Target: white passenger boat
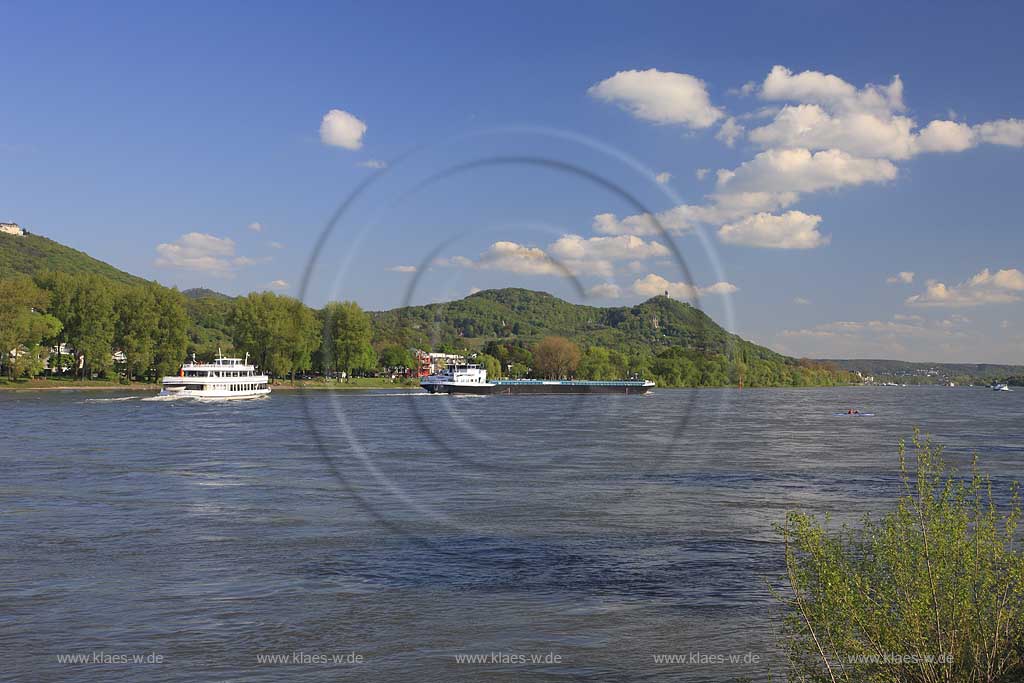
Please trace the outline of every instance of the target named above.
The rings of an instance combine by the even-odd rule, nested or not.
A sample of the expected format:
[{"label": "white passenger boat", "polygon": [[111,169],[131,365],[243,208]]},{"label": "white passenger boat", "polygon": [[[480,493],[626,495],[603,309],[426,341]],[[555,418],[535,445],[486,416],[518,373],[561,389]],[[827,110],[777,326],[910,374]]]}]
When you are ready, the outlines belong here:
[{"label": "white passenger boat", "polygon": [[172,396],[225,399],[243,399],[259,397],[270,393],[268,376],[264,374],[257,374],[256,366],[248,363],[248,352],[244,359],[222,357],[218,351],[218,357],[211,363],[196,362],[194,353],[191,361],[183,364],[177,375],[163,377],[161,396]]}]

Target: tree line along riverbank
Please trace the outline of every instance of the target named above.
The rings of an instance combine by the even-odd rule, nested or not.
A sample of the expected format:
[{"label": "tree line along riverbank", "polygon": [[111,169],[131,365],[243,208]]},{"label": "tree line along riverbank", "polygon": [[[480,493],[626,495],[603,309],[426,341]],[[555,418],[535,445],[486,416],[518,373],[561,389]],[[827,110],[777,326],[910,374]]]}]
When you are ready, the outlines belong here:
[{"label": "tree line along riverbank", "polygon": [[655,297],[637,306],[606,309],[571,304],[545,293],[519,289],[488,290],[457,301],[368,313],[352,301],[329,302],[317,310],[294,298],[264,291],[233,298],[210,291],[183,292],[151,282],[118,282],[99,274],[46,271],[32,276],[17,274],[0,278],[0,340],[2,373],[9,381],[54,376],[91,380],[152,382],[175,371],[190,354],[208,360],[218,351],[250,355],[250,359],[274,378],[305,378],[311,387],[324,376],[390,377],[416,373],[420,366],[414,349],[432,350],[465,356],[487,367],[490,376],[595,379],[650,378],[662,386],[816,386],[849,383],[857,377],[827,364],[787,357],[727,333],[698,309],[666,297]]}]

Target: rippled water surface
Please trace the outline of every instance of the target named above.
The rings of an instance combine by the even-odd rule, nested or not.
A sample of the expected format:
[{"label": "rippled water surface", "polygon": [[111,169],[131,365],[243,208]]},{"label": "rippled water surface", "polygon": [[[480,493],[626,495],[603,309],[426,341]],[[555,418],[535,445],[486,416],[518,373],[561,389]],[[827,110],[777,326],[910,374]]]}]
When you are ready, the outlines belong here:
[{"label": "rippled water surface", "polygon": [[[242,402],[151,401],[112,392],[5,392],[0,395],[0,641],[5,652],[1,676],[20,681],[266,681],[657,680],[728,681],[739,675],[761,680],[768,666],[779,672],[768,587],[780,574],[781,551],[771,527],[792,507],[832,513],[839,521],[886,508],[896,491],[896,442],[917,425],[947,445],[950,457],[962,463],[975,448],[998,485],[1022,473],[1024,393],[965,388],[857,388],[793,390],[659,390],[646,397],[452,397],[400,392],[275,393],[267,399]],[[758,655],[760,664],[658,664],[654,655],[696,653],[728,656]],[[875,413],[875,417],[836,417],[850,407]],[[158,654],[162,663],[109,661]],[[487,663],[459,663],[464,654],[488,656]],[[84,663],[62,663],[69,654],[94,658]],[[347,655],[362,663],[319,661]]]}]

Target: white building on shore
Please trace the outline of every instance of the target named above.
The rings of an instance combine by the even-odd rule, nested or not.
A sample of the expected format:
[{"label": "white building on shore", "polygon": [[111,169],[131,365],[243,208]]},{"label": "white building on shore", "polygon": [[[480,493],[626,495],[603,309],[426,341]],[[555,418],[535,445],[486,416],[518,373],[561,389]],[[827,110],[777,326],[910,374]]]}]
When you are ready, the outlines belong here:
[{"label": "white building on shore", "polygon": [[0,233],[3,233],[20,236],[25,234],[25,230],[16,223],[10,222],[0,222]]},{"label": "white building on shore", "polygon": [[466,360],[465,356],[457,354],[452,354],[436,352],[429,353],[431,374],[449,365],[465,364]]}]

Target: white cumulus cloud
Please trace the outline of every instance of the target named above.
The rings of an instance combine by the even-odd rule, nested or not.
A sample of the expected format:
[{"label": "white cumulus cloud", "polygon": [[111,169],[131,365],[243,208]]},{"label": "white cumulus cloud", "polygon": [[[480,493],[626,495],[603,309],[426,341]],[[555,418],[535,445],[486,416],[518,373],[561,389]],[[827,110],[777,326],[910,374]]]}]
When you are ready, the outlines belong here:
[{"label": "white cumulus cloud", "polygon": [[[807,194],[869,184],[883,184],[895,180],[900,172],[896,163],[924,153],[956,153],[984,144],[1024,147],[1024,119],[1008,118],[971,125],[951,111],[946,120],[933,120],[920,127],[904,105],[904,83],[897,74],[886,83],[857,86],[836,75],[810,70],[797,73],[777,64],[759,84],[745,86],[741,94],[756,94],[767,106],[733,116],[712,105],[703,82],[693,76],[652,70],[621,72],[589,89],[593,96],[620,104],[639,118],[660,123],[684,123],[698,129],[720,124],[716,137],[730,147],[744,136],[761,151],[736,167],[717,170],[715,190],[703,203],[681,205],[653,214],[639,214],[620,217],[612,213],[598,213],[593,220],[593,230],[602,235],[656,235],[663,230],[680,235],[703,225],[715,226],[722,240],[767,247],[806,248],[826,243],[828,238],[816,232],[811,215],[798,212],[781,213]],[[697,169],[697,180],[705,178],[708,170]]]},{"label": "white cumulus cloud", "polygon": [[779,215],[762,212],[747,217],[737,222],[722,225],[717,232],[722,242],[730,244],[756,247],[785,249],[810,249],[829,244],[830,237],[822,234],[817,230],[822,217],[793,210]]},{"label": "white cumulus cloud", "polygon": [[976,144],[978,137],[975,131],[966,124],[954,121],[935,120],[929,123],[918,135],[915,142],[915,150],[923,152],[959,152],[971,148]]},{"label": "white cumulus cloud", "polygon": [[761,211],[774,211],[787,207],[798,199],[797,193],[743,192],[712,194],[707,205],[680,205],[656,214],[636,214],[619,219],[615,214],[605,213],[594,217],[592,227],[598,234],[613,235],[656,235],[660,233],[659,224],[664,231],[674,234],[680,234],[691,231],[701,224],[721,225],[726,222],[735,221]]},{"label": "white cumulus cloud", "polygon": [[1009,119],[986,122],[972,126],[957,119],[952,111],[948,120],[933,120],[918,131],[918,122],[904,114],[903,84],[897,75],[888,86],[868,85],[860,89],[836,76],[812,71],[794,74],[783,66],[775,66],[765,79],[760,94],[765,100],[797,102],[782,107],[770,123],[752,130],[749,139],[764,148],[805,148],[812,150],[838,149],[856,156],[901,160],[925,152],[961,152],[983,142],[1024,147],[1024,121]]},{"label": "white cumulus cloud", "polygon": [[549,246],[548,251],[556,258],[569,261],[584,260],[634,260],[669,256],[670,252],[664,245],[653,241],[648,242],[633,235],[585,238],[575,234],[568,234],[561,237]]},{"label": "white cumulus cloud", "polygon": [[439,260],[435,264],[475,269],[493,269],[525,274],[546,275],[595,275],[603,277],[613,277],[615,261],[628,261],[639,263],[646,259],[667,257],[672,253],[661,243],[650,241],[631,235],[586,238],[573,234],[565,234],[544,249],[508,241],[493,242],[476,260],[460,256]]},{"label": "white cumulus cloud", "polygon": [[181,236],[175,242],[158,244],[156,248],[157,257],[154,262],[156,266],[202,271],[218,277],[231,277],[239,268],[256,263],[254,259],[235,255],[236,246],[234,241],[229,238],[221,238],[205,233],[191,232]]},{"label": "white cumulus cloud", "polygon": [[597,298],[610,299],[618,299],[623,295],[620,287],[613,283],[600,283],[589,288],[587,292],[589,296]]},{"label": "white cumulus cloud", "polygon": [[806,71],[795,74],[784,66],[775,65],[761,84],[760,98],[771,101],[792,101],[825,105],[840,111],[872,111],[882,113],[903,110],[903,85],[899,76],[894,76],[888,86],[868,85],[859,89],[837,76],[814,71]]},{"label": "white cumulus cloud", "polygon": [[752,130],[749,134],[750,141],[764,148],[806,148],[812,150],[838,149],[857,156],[905,159],[914,153],[913,119],[903,116],[880,115],[868,112],[850,112],[840,115],[832,115],[818,104],[802,104],[783,107],[770,123]]},{"label": "white cumulus cloud", "polygon": [[902,271],[887,278],[886,281],[889,284],[911,284],[915,278],[915,273],[911,271]]},{"label": "white cumulus cloud", "polygon": [[979,124],[974,128],[982,141],[992,144],[1019,147],[1024,146],[1024,120],[1012,119],[998,120]]},{"label": "white cumulus cloud", "polygon": [[645,297],[651,297],[666,294],[673,298],[691,300],[706,294],[727,295],[739,291],[736,286],[728,282],[717,282],[706,287],[700,287],[683,282],[672,282],[654,273],[650,273],[644,277],[635,280],[632,286],[633,293]]},{"label": "white cumulus cloud", "polygon": [[879,183],[889,181],[896,177],[897,169],[890,161],[883,159],[858,158],[840,150],[825,150],[813,153],[807,149],[771,149],[762,152],[732,171],[719,171],[718,184],[720,190],[755,192],[789,192],[808,193],[820,190],[859,185],[870,182]]},{"label": "white cumulus cloud", "polygon": [[510,241],[493,242],[476,260],[461,256],[457,256],[437,261],[437,265],[446,265],[470,269],[497,270],[530,275],[596,275],[604,277],[612,277],[614,268],[610,260],[556,259],[551,257],[541,248],[524,245]]},{"label": "white cumulus cloud", "polygon": [[729,117],[724,121],[715,137],[729,147],[733,147],[737,139],[741,137],[745,129],[743,125],[738,122],[735,117]]},{"label": "white cumulus cloud", "polygon": [[1024,272],[1015,268],[999,270],[993,273],[986,268],[964,282],[951,286],[935,280],[929,280],[923,293],[908,297],[906,303],[910,305],[945,307],[967,307],[989,304],[1010,303],[1020,301],[1024,288]]},{"label": "white cumulus cloud", "polygon": [[649,69],[644,71],[633,70],[621,71],[611,77],[592,86],[588,91],[591,96],[605,101],[617,103],[637,118],[663,124],[682,124],[695,129],[707,128],[724,116],[722,110],[712,105],[704,83],[693,75]]},{"label": "white cumulus cloud", "polygon": [[285,289],[289,286],[288,282],[282,279],[278,279],[271,282],[270,286],[275,289]]},{"label": "white cumulus cloud", "polygon": [[366,124],[351,113],[338,109],[332,109],[323,116],[320,128],[320,136],[322,143],[326,145],[339,147],[350,150],[356,150],[362,147],[362,139],[367,129]]},{"label": "white cumulus cloud", "polygon": [[660,184],[665,185],[671,180],[672,174],[668,172],[660,172],[655,177],[655,181]]},{"label": "white cumulus cloud", "polygon": [[248,224],[247,228],[251,231],[258,233],[262,232],[263,227],[260,222],[253,222]]},{"label": "white cumulus cloud", "polygon": [[407,273],[413,273],[417,271],[417,267],[413,265],[397,265],[386,268],[387,270],[392,272]]}]

